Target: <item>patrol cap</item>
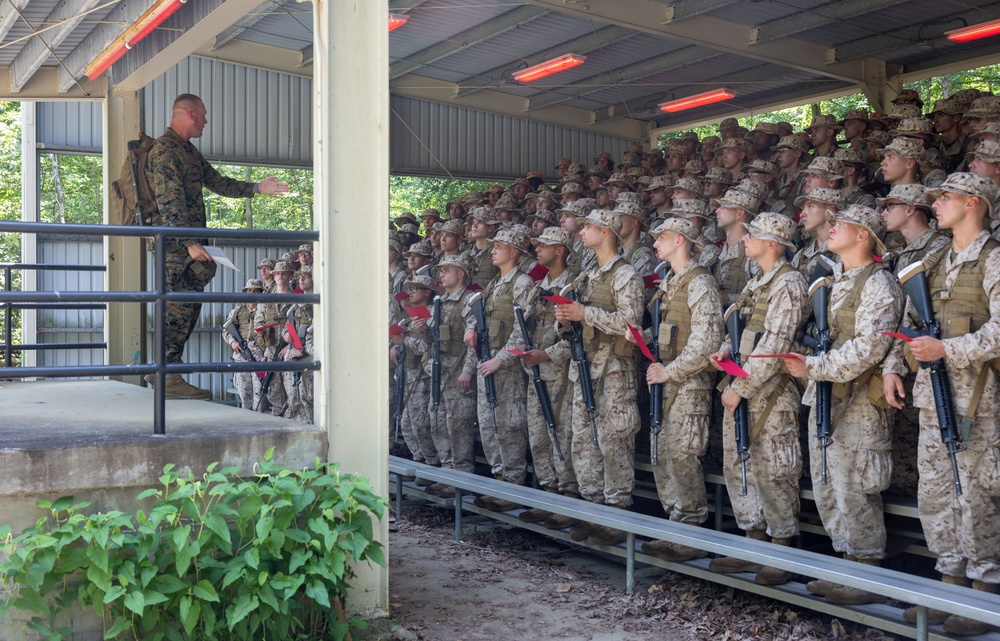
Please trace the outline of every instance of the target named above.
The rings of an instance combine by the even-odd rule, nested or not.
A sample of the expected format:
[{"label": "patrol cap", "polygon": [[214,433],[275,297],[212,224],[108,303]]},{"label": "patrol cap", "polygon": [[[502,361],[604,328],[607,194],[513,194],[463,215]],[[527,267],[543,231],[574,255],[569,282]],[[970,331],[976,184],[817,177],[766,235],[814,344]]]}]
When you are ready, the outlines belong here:
[{"label": "patrol cap", "polygon": [[486,242],[493,243],[497,243],[511,246],[523,252],[528,251],[531,247],[530,234],[523,230],[514,227],[524,228],[521,226],[512,226],[511,228],[501,229],[490,239]]},{"label": "patrol cap", "polygon": [[956,172],[949,175],[945,181],[937,188],[928,190],[928,194],[936,200],[943,192],[947,192],[978,197],[986,202],[988,215],[992,215],[993,203],[997,196],[997,189],[993,181],[985,177],[967,172]]},{"label": "patrol cap", "polygon": [[903,137],[893,138],[893,141],[884,148],[875,150],[879,158],[884,158],[885,154],[890,151],[903,158],[910,158],[920,161],[924,155],[924,148],[914,140]]},{"label": "patrol cap", "polygon": [[799,172],[801,174],[815,174],[823,176],[828,180],[835,180],[843,178],[843,165],[842,161],[830,157],[820,156],[813,159],[808,166],[802,168]]},{"label": "patrol cap", "polygon": [[460,220],[457,219],[453,220],[449,220],[440,224],[439,232],[444,233],[452,234],[461,238],[465,236],[465,228],[464,223]]},{"label": "patrol cap", "polygon": [[876,199],[877,208],[883,208],[887,205],[894,204],[903,204],[912,205],[930,211],[933,199],[922,184],[916,183],[911,184],[904,184],[894,185],[886,197]]},{"label": "patrol cap", "polygon": [[289,273],[294,273],[295,269],[292,263],[288,261],[284,260],[276,261],[275,267],[272,269],[272,273],[278,273],[282,272]]},{"label": "patrol cap", "polygon": [[787,216],[773,212],[762,212],[746,225],[751,236],[759,239],[776,241],[790,248],[796,248],[793,238],[796,227],[795,222]]},{"label": "patrol cap", "polygon": [[567,248],[569,255],[574,253],[573,247],[575,242],[574,234],[567,230],[557,227],[547,227],[537,238],[531,239],[531,244],[535,246],[540,245],[554,245],[558,244],[563,245]]},{"label": "patrol cap", "polygon": [[682,199],[675,202],[671,208],[667,213],[669,214],[687,219],[698,217],[707,221],[711,219],[707,214],[705,208],[705,202],[701,199]]},{"label": "patrol cap", "polygon": [[831,188],[813,188],[810,192],[795,199],[794,206],[802,208],[806,201],[812,201],[835,207],[842,210],[846,205],[846,201],[840,190]]},{"label": "patrol cap", "polygon": [[965,106],[971,105],[976,99],[982,96],[982,92],[977,89],[963,89],[954,93],[950,98]]},{"label": "patrol cap", "polygon": [[271,258],[263,258],[257,266],[258,269],[265,267],[269,268],[273,270],[276,261]]},{"label": "patrol cap", "polygon": [[435,267],[435,270],[439,271],[445,267],[455,267],[463,270],[467,276],[471,272],[470,268],[466,260],[460,255],[453,255],[451,256],[443,256],[439,261]]},{"label": "patrol cap", "polygon": [[618,215],[609,210],[599,209],[592,209],[584,220],[584,224],[589,224],[600,227],[609,228],[614,233],[617,238],[621,231],[622,223]]},{"label": "patrol cap", "polygon": [[836,117],[832,114],[819,114],[814,117],[809,127],[804,130],[808,133],[811,133],[811,130],[816,127],[827,127],[836,130],[842,129],[842,125],[838,124]]},{"label": "patrol cap", "polygon": [[723,197],[712,200],[712,206],[716,208],[721,207],[728,207],[742,209],[751,214],[756,214],[759,210],[759,198],[745,191],[736,188],[732,188],[727,191]]},{"label": "patrol cap", "polygon": [[887,250],[881,239],[886,230],[885,222],[880,214],[872,208],[858,204],[853,204],[843,210],[835,213],[827,211],[827,220],[833,222],[844,222],[867,228],[875,242],[875,253],[879,256],[885,255]]},{"label": "patrol cap", "polygon": [[411,290],[419,288],[429,290],[435,293],[440,293],[441,289],[438,283],[431,277],[425,273],[419,275],[415,275],[406,281],[403,286],[405,290]]},{"label": "patrol cap", "polygon": [[259,279],[248,279],[245,284],[242,291],[245,292],[249,290],[260,290],[262,291],[265,287],[263,281]]},{"label": "patrol cap", "polygon": [[895,104],[902,102],[910,102],[915,103],[918,107],[923,107],[923,102],[918,92],[912,89],[903,89],[891,102]]},{"label": "patrol cap", "polygon": [[731,171],[720,167],[709,168],[704,177],[704,182],[728,185],[734,184],[733,177]]},{"label": "patrol cap", "polygon": [[771,147],[770,151],[778,151],[786,149],[793,149],[805,152],[809,150],[809,145],[801,137],[794,135],[786,135],[780,139],[777,145]]},{"label": "patrol cap", "polygon": [[660,175],[652,178],[648,186],[645,187],[643,191],[649,192],[658,189],[671,189],[674,185],[673,179],[668,175]]},{"label": "patrol cap", "polygon": [[699,239],[700,233],[693,223],[688,220],[681,218],[670,218],[659,224],[655,229],[650,232],[653,237],[657,238],[666,232],[673,232],[682,236],[692,244],[697,252],[702,250],[703,246]]}]

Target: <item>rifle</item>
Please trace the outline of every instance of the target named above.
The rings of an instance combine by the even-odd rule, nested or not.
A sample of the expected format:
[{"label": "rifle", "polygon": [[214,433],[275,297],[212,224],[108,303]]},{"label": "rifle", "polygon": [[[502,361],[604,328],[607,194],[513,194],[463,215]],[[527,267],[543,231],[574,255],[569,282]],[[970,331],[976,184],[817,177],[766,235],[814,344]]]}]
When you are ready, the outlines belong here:
[{"label": "rifle", "polygon": [[135,152],[140,146],[140,140],[131,140],[127,143],[131,180],[132,178],[135,204],[135,213],[136,225],[141,226],[144,224],[144,219],[142,209],[138,179],[138,166]]},{"label": "rifle", "polygon": [[[741,474],[742,483],[741,488],[741,495],[747,495],[746,463],[749,458],[749,422],[748,401],[744,398],[739,402],[734,413],[734,419],[737,450],[740,456]],[[744,319],[734,303],[728,309],[725,314],[725,321],[730,338],[731,352],[731,359],[736,365],[741,366],[740,341],[744,327]]]},{"label": "rifle", "polygon": [[[480,363],[490,360],[492,356],[489,341],[489,331],[487,326],[482,292],[477,292],[472,299],[472,307],[476,320],[476,333],[477,355]],[[496,408],[498,403],[496,387],[494,378],[491,374],[484,377],[484,382],[487,401],[491,410],[494,434],[497,432]]]},{"label": "rifle", "polygon": [[[405,365],[406,349],[405,344],[397,345],[397,362],[395,374],[396,378],[395,390],[394,425],[395,429],[394,436],[394,442],[398,442],[400,436],[402,415],[405,405],[405,397],[406,375]],[[407,321],[403,320],[399,325],[405,328]]]},{"label": "rifle", "polygon": [[[227,325],[223,325],[223,330],[228,330],[232,337],[236,339],[242,351],[242,353],[247,360],[251,362],[258,362],[251,351],[246,340],[242,335],[237,324],[234,322]],[[264,378],[264,374],[260,372],[256,373],[259,378]]]},{"label": "rifle", "polygon": [[[577,363],[579,383],[592,430],[593,442],[595,449],[599,449],[598,437],[595,420],[596,414],[596,406],[590,372],[590,366],[584,348],[583,332],[581,323],[575,321],[570,323],[570,331],[567,337],[570,343],[572,359]],[[576,291],[571,291],[573,285],[568,285],[561,290],[560,295],[577,302]]]},{"label": "rifle", "polygon": [[[558,439],[554,414],[546,383],[540,376],[540,365],[533,365],[532,370],[532,377],[535,390],[538,397],[544,419],[551,434],[552,441],[560,460],[565,460]],[[534,349],[528,329],[523,310],[520,306],[515,306],[514,311],[524,339],[526,352]]]},{"label": "rifle", "polygon": [[818,280],[832,276],[835,264],[834,261],[824,254],[819,254],[817,257],[817,261],[812,271],[809,276],[809,284],[815,283]]},{"label": "rifle", "polygon": [[[920,369],[930,369],[930,380],[935,403],[942,441],[947,447],[953,474],[956,495],[962,495],[962,489],[956,457],[956,453],[966,449],[959,434],[947,370],[943,358],[930,362],[919,362]],[[926,336],[940,339],[940,325],[934,318],[925,265],[921,262],[909,266],[899,274],[899,280],[905,292],[912,302],[922,327],[916,331],[906,328],[899,328],[901,332],[911,337]],[[972,417],[965,419],[963,427],[971,427]]]},{"label": "rifle", "polygon": [[[658,383],[650,386],[650,424],[653,438],[652,445],[651,461],[654,466],[658,465],[658,438],[662,430],[662,417],[664,384]],[[654,362],[660,362],[659,341],[659,335],[661,324],[661,299],[654,299],[655,306],[651,311],[651,331],[652,335],[651,352],[654,358]]]},{"label": "rifle", "polygon": [[[827,313],[829,293],[830,276],[817,279],[810,287],[809,293],[816,330],[816,338],[806,337],[804,341],[806,345],[813,348],[814,355],[826,354],[831,347],[830,332]],[[816,381],[816,431],[821,450],[821,483],[826,486],[828,479],[827,448],[832,442],[831,406],[832,402],[832,381]]]},{"label": "rifle", "polygon": [[[261,390],[261,394],[256,403],[253,411],[258,411],[263,400],[267,395],[274,376],[275,372],[269,370],[265,375],[262,381]],[[275,355],[279,354],[287,345],[286,341],[281,337],[275,351]]]},{"label": "rifle", "polygon": [[439,409],[441,398],[441,342],[440,331],[442,308],[441,296],[435,296],[433,303],[433,318],[434,324],[432,332],[433,343],[432,360],[431,391],[431,398],[434,411],[434,435],[438,432]]}]

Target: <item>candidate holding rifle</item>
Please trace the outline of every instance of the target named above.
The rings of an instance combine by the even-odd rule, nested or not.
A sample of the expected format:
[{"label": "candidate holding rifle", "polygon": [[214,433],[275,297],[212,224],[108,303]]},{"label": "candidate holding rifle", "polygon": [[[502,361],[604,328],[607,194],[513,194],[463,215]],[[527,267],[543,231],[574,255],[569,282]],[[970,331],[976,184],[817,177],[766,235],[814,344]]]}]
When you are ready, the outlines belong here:
[{"label": "candidate holding rifle", "polygon": [[[997,190],[989,179],[969,173],[954,173],[937,189],[931,191],[939,228],[952,231],[951,247],[930,256],[900,275],[910,299],[904,323],[919,330],[919,335],[904,347],[898,342],[885,366],[885,394],[890,403],[899,408],[904,402],[902,377],[907,368],[903,358],[906,351],[920,364],[913,390],[913,403],[920,411],[918,508],[929,549],[938,555],[936,567],[945,582],[995,594],[1000,580],[1000,514],[997,499],[1000,494],[1000,394],[996,373],[1000,344],[1000,244],[986,231]],[[944,623],[945,631],[960,635],[977,635],[988,631],[985,623],[931,609],[928,618],[930,624]],[[909,621],[916,621],[916,607],[903,613]]]},{"label": "candidate holding rifle", "polygon": [[[240,304],[232,310],[222,328],[222,338],[231,347],[233,360],[237,362],[264,361],[264,354],[259,343],[259,334],[254,331],[254,314],[258,304],[253,302]],[[241,405],[244,409],[253,410],[260,395],[262,379],[255,372],[235,372],[233,376],[233,385],[240,397]],[[242,291],[244,293],[263,293],[264,281],[257,279],[248,279]]]},{"label": "candidate holding rifle", "polygon": [[[313,344],[313,305],[309,303],[296,303],[289,309],[282,337],[287,345],[280,357],[284,360],[311,360],[314,353]],[[306,423],[313,423],[313,373],[309,371],[303,372],[281,372],[281,378],[289,404],[284,417]],[[294,275],[299,289],[306,294],[313,294],[313,282],[312,265],[306,264],[301,266]]]},{"label": "candidate holding rifle", "polygon": [[[798,387],[782,366],[782,358],[752,358],[756,356],[782,354],[796,351],[797,336],[810,313],[806,279],[785,257],[786,248],[794,247],[795,222],[783,215],[767,212],[756,217],[747,225],[748,233],[743,239],[747,256],[760,264],[761,273],[749,281],[736,301],[732,314],[739,314],[745,323],[739,336],[731,336],[712,357],[713,365],[720,370],[719,362],[733,359],[735,342],[746,377],[730,377],[720,399],[725,410],[723,436],[724,450],[723,471],[737,524],[749,538],[789,546],[798,533],[799,487],[802,465],[798,428],[798,413],[801,401]],[[719,573],[756,571],[755,583],[765,585],[780,585],[792,579],[791,573],[772,567],[766,567],[733,557],[723,557],[712,561],[708,568]],[[747,403],[747,453],[739,452],[734,419],[737,408],[742,401]]]},{"label": "candidate holding rifle", "polygon": [[[721,294],[715,278],[691,256],[700,249],[699,232],[693,223],[680,217],[665,220],[653,232],[658,259],[669,262],[673,276],[662,280],[651,301],[650,311],[659,330],[657,335],[650,335],[649,339],[656,344],[659,361],[649,364],[645,381],[654,386],[661,385],[662,394],[654,388],[651,399],[660,401],[660,414],[662,433],[658,435],[653,431],[650,449],[654,459],[653,470],[660,502],[671,520],[696,525],[703,523],[708,519],[706,488],[700,457],[705,453],[708,443],[714,377],[707,361],[722,339]],[[665,560],[677,562],[707,556],[702,550],[664,541],[643,543],[642,550]]]},{"label": "candidate holding rifle", "polygon": [[[282,353],[287,344],[282,335],[286,328],[287,314],[292,307],[292,303],[263,303],[258,305],[254,315],[254,328],[264,349],[266,360],[282,360]],[[263,380],[261,395],[270,405],[272,416],[284,416],[288,408],[288,398],[282,383],[281,372],[268,372]],[[294,273],[293,264],[279,259],[272,270],[275,286],[274,294],[291,294],[290,284]]]},{"label": "candidate holding rifle", "polygon": [[[621,220],[610,211],[594,209],[582,222],[581,237],[583,246],[596,252],[596,264],[574,281],[572,286],[579,302],[556,305],[555,317],[561,327],[570,327],[572,323],[578,323],[588,364],[595,409],[593,430],[578,369],[570,366],[569,375],[573,396],[572,457],[581,496],[586,500],[622,508],[630,507],[634,485],[634,463],[635,437],[641,426],[636,400],[637,370],[634,355],[635,345],[626,339],[629,325],[641,325],[644,301],[643,283],[635,270],[618,252],[618,236],[621,231]],[[586,540],[589,545],[612,545],[626,539],[624,531],[581,522],[570,530],[573,540]]]},{"label": "candidate holding rifle", "polygon": [[[476,309],[466,325],[465,344],[480,351],[479,373],[477,377],[479,426],[484,452],[495,477],[520,486],[526,479],[528,434],[526,411],[526,382],[517,356],[506,350],[517,347],[511,336],[517,324],[515,306],[526,307],[535,282],[517,266],[531,248],[529,229],[516,225],[499,231],[490,239],[492,263],[500,271],[479,296],[479,301],[470,306]],[[479,502],[492,509],[507,511],[518,507],[514,503],[489,497],[480,497]]]},{"label": "candidate holding rifle", "polygon": [[[836,221],[826,246],[842,259],[831,275],[828,315],[832,348],[824,354],[784,359],[786,366],[794,377],[810,379],[803,402],[811,407],[809,426],[816,425],[816,381],[831,381],[831,440],[825,449],[828,463],[828,483],[822,484],[822,447],[815,429],[809,429],[810,468],[817,509],[835,548],[846,559],[877,567],[885,556],[886,534],[881,493],[888,487],[892,468],[891,423],[882,391],[881,366],[893,340],[882,332],[895,332],[903,310],[903,294],[895,276],[872,256],[886,254],[881,238],[886,224],[875,210],[861,205],[853,205],[832,215]],[[885,597],[823,580],[809,581],[807,589],[837,604],[859,604],[883,601]]]}]

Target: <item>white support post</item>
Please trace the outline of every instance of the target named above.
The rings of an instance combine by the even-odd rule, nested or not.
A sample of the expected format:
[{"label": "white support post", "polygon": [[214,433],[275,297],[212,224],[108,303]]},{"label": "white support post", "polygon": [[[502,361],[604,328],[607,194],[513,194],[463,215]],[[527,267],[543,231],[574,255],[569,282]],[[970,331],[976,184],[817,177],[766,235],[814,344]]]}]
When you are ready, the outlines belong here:
[{"label": "white support post", "polygon": [[[40,184],[37,138],[37,102],[21,102],[22,132],[21,176],[22,181],[21,220],[25,222],[39,222]],[[21,343],[26,344],[38,343],[36,310],[23,309],[21,313]],[[23,234],[21,240],[21,263],[38,263],[37,234]],[[24,270],[21,274],[22,291],[38,291],[38,272],[31,270]],[[22,353],[22,364],[26,367],[33,367],[37,365],[37,351],[25,349]]]},{"label": "white support post", "polygon": [[[136,138],[141,128],[139,94],[132,91],[109,93],[103,102],[104,198],[104,224],[111,223],[110,193],[112,181],[116,179],[126,158],[128,141]],[[109,303],[104,322],[104,334],[108,347],[106,354],[106,364],[137,364],[145,362],[145,305],[133,303]],[[109,291],[137,291],[145,289],[146,258],[142,238],[106,237],[104,242],[106,260],[105,289]],[[113,378],[139,385],[139,376]]]},{"label": "white support post", "polygon": [[[389,128],[387,4],[349,0],[314,0],[314,129],[317,137],[314,156],[314,219],[320,235],[316,258],[318,290],[323,301],[318,315],[316,349],[323,366],[316,385],[316,421],[328,429],[331,461],[341,461],[343,470],[368,477],[376,494],[385,497],[388,492],[388,343],[386,333],[388,313],[388,231],[386,220],[388,209]],[[349,610],[371,614],[384,613],[388,610],[388,569],[360,564],[348,600]],[[386,518],[374,527],[376,539],[386,546],[389,540]]]}]

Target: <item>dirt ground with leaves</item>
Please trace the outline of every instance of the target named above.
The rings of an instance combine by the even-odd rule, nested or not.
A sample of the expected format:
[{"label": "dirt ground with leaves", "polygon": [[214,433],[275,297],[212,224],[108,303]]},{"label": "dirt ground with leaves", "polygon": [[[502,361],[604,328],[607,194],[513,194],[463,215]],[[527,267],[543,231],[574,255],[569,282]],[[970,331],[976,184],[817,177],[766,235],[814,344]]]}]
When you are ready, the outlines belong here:
[{"label": "dirt ground with leaves", "polygon": [[404,630],[397,638],[432,641],[465,641],[509,639],[545,639],[555,641],[681,641],[796,640],[895,641],[899,637],[743,592],[658,569],[639,566],[636,594],[624,593],[624,566],[531,532],[488,521],[466,526],[464,541],[453,541],[453,522],[446,510],[431,507],[409,508],[390,534],[390,615]]}]

